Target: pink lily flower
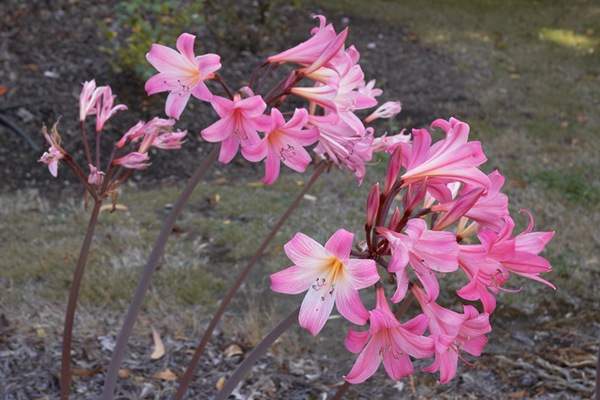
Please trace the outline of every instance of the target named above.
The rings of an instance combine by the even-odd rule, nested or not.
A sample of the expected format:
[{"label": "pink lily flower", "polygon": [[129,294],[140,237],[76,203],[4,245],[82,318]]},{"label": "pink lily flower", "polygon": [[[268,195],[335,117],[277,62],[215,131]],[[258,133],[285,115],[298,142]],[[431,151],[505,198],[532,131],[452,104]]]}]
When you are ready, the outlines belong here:
[{"label": "pink lily flower", "polygon": [[44,152],[40,159],[37,161],[47,164],[50,172],[54,177],[58,177],[57,176],[59,161],[65,157],[62,152],[54,146],[51,146],[48,151],[49,152]]},{"label": "pink lily flower", "polygon": [[270,117],[263,114],[267,106],[261,96],[257,95],[243,99],[237,93],[232,100],[217,96],[213,97],[211,104],[221,119],[217,121],[210,126],[201,131],[201,135],[206,141],[213,142],[222,142],[219,158],[219,162],[226,163],[231,161],[236,154],[240,145],[243,147],[256,144],[261,140],[257,131],[266,132],[270,127]]},{"label": "pink lily flower", "polygon": [[481,171],[477,167],[487,160],[482,151],[480,142],[467,142],[469,130],[469,125],[451,117],[449,121],[438,119],[431,124],[431,128],[440,127],[446,132],[446,138],[431,145],[431,137],[427,131],[423,129],[413,130],[413,146],[402,144],[406,172],[401,177],[405,186],[419,182],[427,177],[429,186],[434,183],[448,183],[454,181],[458,181],[487,189],[490,185],[488,177]]},{"label": "pink lily flower", "polygon": [[[336,47],[330,45],[339,41],[339,35],[336,34],[332,24],[326,24],[326,18],[320,14],[314,17],[319,19],[320,26],[315,28],[310,32],[313,36],[309,39],[292,48],[273,56],[268,57],[269,63],[281,63],[290,62],[300,64],[304,66],[308,66],[315,63],[321,57],[321,62],[328,57],[322,57],[324,53],[330,55],[331,53],[335,54]],[[343,40],[341,44],[343,47]]]},{"label": "pink lily flower", "polygon": [[515,237],[511,237],[514,227],[514,221],[509,217],[505,218],[505,226],[497,233],[490,229],[483,230],[478,235],[481,245],[460,245],[459,264],[471,281],[457,292],[460,297],[470,301],[481,300],[485,311],[490,313],[496,308],[496,300],[493,294],[497,294],[499,290],[511,291],[501,286],[510,278],[510,272],[541,282],[555,289],[554,285],[538,276],[552,270],[550,263],[539,254],[553,237],[554,232],[531,232],[533,228],[533,219],[529,213],[531,220],[529,227],[523,232]]},{"label": "pink lily flower", "polygon": [[368,135],[362,136],[356,133],[355,129],[349,125],[335,114],[330,114],[325,116],[309,116],[309,123],[319,129],[320,136],[319,143],[314,150],[317,154],[327,154],[332,161],[337,165],[343,164],[354,173],[361,184],[366,171],[365,163],[372,159],[372,151],[373,135]]},{"label": "pink lily flower", "polygon": [[308,111],[304,109],[296,109],[291,119],[287,123],[278,109],[274,108],[271,111],[271,128],[267,132],[265,136],[259,143],[242,148],[242,155],[250,161],[255,162],[262,161],[266,156],[266,172],[262,182],[266,184],[273,184],[279,175],[281,162],[293,170],[299,172],[304,172],[312,159],[304,147],[311,145],[319,139],[319,133],[316,128],[304,129],[308,121]]},{"label": "pink lily flower", "polygon": [[203,101],[211,101],[212,95],[203,81],[215,78],[213,73],[221,67],[219,55],[213,54],[208,54],[200,56],[195,56],[194,51],[195,36],[184,32],[178,39],[176,45],[178,52],[168,47],[154,43],[146,58],[159,72],[147,81],[145,87],[148,95],[166,91],[170,92],[167,98],[165,109],[166,114],[171,118],[179,119],[191,95]]},{"label": "pink lily flower", "polygon": [[380,137],[374,139],[373,144],[373,152],[377,153],[381,152],[385,152],[389,154],[392,154],[396,148],[400,146],[400,143],[409,143],[412,137],[410,133],[406,133],[405,129],[398,133],[398,134],[387,136],[387,132]]},{"label": "pink lily flower", "polygon": [[174,132],[167,132],[159,135],[152,141],[151,146],[163,149],[179,149],[185,141],[181,141],[187,134],[187,130],[182,131],[178,130]]},{"label": "pink lily flower", "polygon": [[87,115],[92,115],[96,113],[96,104],[99,98],[102,94],[105,89],[105,87],[96,88],[95,80],[84,82],[82,90],[80,94],[79,100],[80,122],[85,121]]},{"label": "pink lily flower", "polygon": [[429,301],[428,296],[413,284],[412,290],[424,313],[429,319],[429,328],[430,336],[435,342],[435,361],[428,367],[422,370],[426,372],[432,372],[440,371],[439,383],[447,383],[455,376],[459,357],[466,362],[460,354],[461,349],[474,356],[480,356],[483,348],[488,340],[484,335],[492,331],[489,322],[489,314],[485,313],[480,314],[473,306],[463,306],[464,313],[460,314],[442,307],[433,301]]},{"label": "pink lily flower", "polygon": [[455,236],[452,232],[427,230],[427,224],[424,220],[413,218],[408,221],[404,234],[388,230],[380,227],[376,230],[389,242],[392,255],[389,262],[388,272],[395,273],[397,280],[397,289],[390,301],[397,303],[403,299],[407,291],[410,280],[406,271],[406,266],[410,265],[427,292],[429,301],[435,300],[439,294],[439,284],[433,270],[444,273],[458,270],[458,259],[459,249]]},{"label": "pink lily flower", "polygon": [[94,185],[98,185],[102,184],[104,173],[96,168],[93,164],[88,164],[90,169],[90,173],[87,180],[89,184]]},{"label": "pink lily flower", "polygon": [[299,324],[315,335],[321,331],[335,304],[337,309],[346,319],[355,324],[364,325],[369,315],[359,297],[358,290],[372,285],[380,280],[374,260],[362,260],[349,258],[353,243],[354,235],[346,230],[340,229],[328,240],[324,247],[309,237],[301,233],[297,233],[284,247],[285,252],[295,265],[277,273],[271,275],[271,289],[278,293],[296,294],[307,291],[306,295],[302,303],[299,316]]},{"label": "pink lily flower", "polygon": [[[466,185],[460,192],[461,198],[468,195],[468,192],[472,196],[479,192],[479,196],[475,199],[475,203],[466,208],[463,213],[464,217],[468,218],[474,221],[484,228],[492,229],[497,232],[505,225],[504,218],[509,216],[508,207],[508,197],[500,192],[505,180],[497,170],[488,175],[490,183],[488,190],[484,192],[482,188],[474,188],[470,185]],[[431,206],[431,210],[435,212],[456,212],[456,209],[460,207],[459,200],[451,201]],[[442,221],[438,220],[435,229],[440,230],[445,228],[440,225]]]},{"label": "pink lily flower", "polygon": [[110,86],[105,86],[101,97],[98,97],[97,101],[96,110],[96,132],[100,132],[107,120],[111,117],[118,111],[123,110],[128,110],[127,106],[120,104],[113,107],[113,105],[116,95],[113,95]]},{"label": "pink lily flower", "polygon": [[149,157],[147,153],[131,152],[125,156],[117,159],[113,160],[112,165],[119,165],[131,169],[135,169],[139,170],[147,168],[150,164],[148,163]]},{"label": "pink lily flower", "polygon": [[395,116],[401,112],[401,105],[400,101],[389,101],[384,103],[365,119],[366,124],[374,120],[380,118],[391,118]]},{"label": "pink lily flower", "polygon": [[361,93],[374,98],[379,96],[384,92],[380,89],[374,87],[376,83],[376,82],[375,78],[367,83],[364,81],[359,85],[358,89],[359,93]]},{"label": "pink lily flower", "polygon": [[351,328],[343,344],[353,353],[360,353],[351,371],[345,376],[345,380],[353,384],[358,384],[363,382],[374,374],[382,361],[386,371],[392,380],[396,381],[405,376],[412,374],[414,370],[410,357],[424,358],[431,357],[434,353],[434,343],[431,338],[422,336],[428,326],[428,318],[422,314],[403,324],[398,321],[392,312],[386,300],[383,288],[379,287],[376,291],[377,295],[376,308],[369,312],[369,319],[370,327],[368,331],[359,332]]}]

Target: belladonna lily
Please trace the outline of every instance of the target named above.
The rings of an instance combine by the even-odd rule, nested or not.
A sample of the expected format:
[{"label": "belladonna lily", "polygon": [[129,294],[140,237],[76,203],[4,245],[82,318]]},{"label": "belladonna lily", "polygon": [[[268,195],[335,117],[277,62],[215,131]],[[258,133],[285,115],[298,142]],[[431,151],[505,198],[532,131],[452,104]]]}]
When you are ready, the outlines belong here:
[{"label": "belladonna lily", "polygon": [[243,148],[249,145],[257,144],[260,140],[258,131],[264,132],[268,130],[270,126],[270,117],[263,114],[267,106],[261,96],[257,95],[242,99],[241,95],[236,94],[232,100],[217,96],[212,99],[211,104],[221,119],[201,131],[201,135],[206,141],[213,142],[222,142],[222,145],[219,156],[219,161],[223,163],[227,163],[231,161],[236,154],[240,146]]},{"label": "belladonna lily", "polygon": [[410,356],[421,358],[431,357],[434,352],[434,343],[431,338],[422,336],[428,325],[428,318],[422,314],[403,324],[398,321],[392,312],[386,300],[383,288],[379,287],[377,291],[376,308],[369,312],[370,330],[361,332],[351,328],[344,343],[350,352],[360,353],[351,371],[344,378],[352,384],[360,384],[373,375],[382,362],[388,375],[395,381],[414,372]]},{"label": "belladonna lily", "polygon": [[184,32],[178,39],[176,45],[178,52],[168,47],[154,43],[146,58],[159,72],[147,81],[145,87],[148,95],[166,91],[170,92],[167,98],[165,109],[166,114],[172,118],[179,119],[191,95],[203,101],[211,101],[212,95],[203,81],[214,78],[214,72],[221,67],[219,55],[213,54],[208,54],[200,56],[194,56],[194,46],[195,36]]},{"label": "belladonna lily", "polygon": [[469,125],[451,117],[449,121],[438,119],[431,124],[431,128],[438,127],[443,129],[446,133],[446,138],[431,145],[431,135],[424,129],[413,129],[413,145],[401,144],[404,158],[403,163],[406,167],[406,172],[401,176],[404,186],[422,182],[426,177],[429,185],[457,181],[486,189],[491,185],[487,176],[481,171],[477,167],[487,160],[482,150],[480,142],[468,142]]},{"label": "belladonna lily", "polygon": [[346,230],[340,229],[328,240],[324,247],[313,239],[301,233],[297,233],[292,240],[284,246],[285,252],[295,265],[277,273],[271,275],[271,289],[278,293],[296,294],[308,291],[302,303],[299,316],[299,324],[315,335],[321,331],[335,304],[340,314],[354,324],[365,325],[369,314],[362,303],[358,294],[358,290],[372,285],[379,280],[374,260],[354,259],[349,258],[353,242],[354,235]]},{"label": "belladonna lily", "polygon": [[274,107],[271,111],[271,127],[260,143],[242,148],[242,155],[250,161],[256,162],[266,158],[266,172],[262,182],[268,184],[274,183],[279,174],[281,162],[297,172],[304,172],[306,168],[312,159],[304,147],[315,143],[319,137],[319,133],[316,128],[304,129],[308,120],[308,111],[304,109],[296,109],[291,119],[286,122],[281,112]]},{"label": "belladonna lily", "polygon": [[449,310],[428,299],[427,295],[413,284],[412,291],[419,303],[424,313],[430,319],[428,324],[430,336],[434,341],[435,347],[435,359],[431,366],[422,369],[426,372],[433,372],[440,371],[440,378],[439,383],[447,383],[455,376],[459,357],[464,360],[460,354],[461,350],[478,357],[488,340],[484,335],[492,331],[489,322],[489,313],[479,313],[473,306],[463,306],[464,313],[462,314]]},{"label": "belladonna lily", "polygon": [[458,269],[458,259],[459,249],[455,236],[452,232],[427,230],[427,224],[424,220],[412,218],[408,222],[404,234],[388,230],[384,228],[378,228],[377,232],[387,239],[391,248],[391,257],[388,268],[388,272],[397,274],[397,291],[391,299],[395,304],[403,299],[408,288],[409,279],[405,266],[410,265],[423,285],[427,292],[429,301],[436,299],[439,293],[439,284],[434,271],[445,273],[454,271]]}]

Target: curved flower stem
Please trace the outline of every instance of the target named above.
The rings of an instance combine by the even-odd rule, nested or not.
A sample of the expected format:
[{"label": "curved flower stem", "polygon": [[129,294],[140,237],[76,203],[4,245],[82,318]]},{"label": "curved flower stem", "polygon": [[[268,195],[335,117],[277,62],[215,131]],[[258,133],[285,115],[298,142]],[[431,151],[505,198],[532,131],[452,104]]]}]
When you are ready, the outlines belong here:
[{"label": "curved flower stem", "polygon": [[344,381],[344,383],[337,391],[332,399],[333,400],[338,400],[342,399],[350,387],[351,385],[348,381]]},{"label": "curved flower stem", "polygon": [[68,400],[70,392],[71,374],[71,348],[74,319],[77,304],[77,300],[92,240],[100,211],[102,200],[96,200],[90,217],[86,234],[82,246],[77,264],[75,269],[66,311],[63,334],[60,386],[60,396],[61,400]]},{"label": "curved flower stem", "polygon": [[108,370],[101,398],[107,400],[113,398],[117,380],[119,367],[124,356],[126,346],[136,320],[142,306],[145,295],[150,285],[153,273],[155,272],[169,237],[178,217],[182,211],[184,206],[196,187],[203,178],[205,174],[216,159],[220,150],[220,145],[217,145],[205,159],[191,177],[178,198],[163,225],[143,272],[137,288],[124,320],[123,325],[117,339],[115,347]]},{"label": "curved flower stem", "polygon": [[246,266],[221,302],[220,306],[207,328],[198,346],[195,351],[181,380],[180,385],[174,399],[178,400],[182,399],[193,377],[196,368],[202,354],[215,328],[227,307],[257,261],[259,260],[266,248],[287,220],[304,196],[312,186],[317,179],[327,167],[327,162],[322,162],[317,168],[313,175],[298,194],[293,202],[289,207],[261,245]]},{"label": "curved flower stem", "polygon": [[245,375],[257,361],[285,331],[291,327],[298,319],[300,308],[300,306],[293,311],[272,330],[250,353],[238,367],[217,395],[214,400],[226,400],[236,387]]}]

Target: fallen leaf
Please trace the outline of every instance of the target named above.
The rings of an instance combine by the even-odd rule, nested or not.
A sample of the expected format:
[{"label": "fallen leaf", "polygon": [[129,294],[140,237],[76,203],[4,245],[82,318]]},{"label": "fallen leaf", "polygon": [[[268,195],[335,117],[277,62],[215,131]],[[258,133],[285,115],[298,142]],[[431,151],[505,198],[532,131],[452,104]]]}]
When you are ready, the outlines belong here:
[{"label": "fallen leaf", "polygon": [[252,187],[258,187],[263,186],[263,183],[261,182],[249,182],[248,181],[247,186]]},{"label": "fallen leaf", "polygon": [[177,380],[177,376],[173,372],[168,369],[165,370],[157,373],[152,377],[162,380],[171,381]]},{"label": "fallen leaf", "polygon": [[218,391],[220,391],[223,387],[226,381],[226,378],[223,376],[219,378],[215,386]]},{"label": "fallen leaf", "polygon": [[119,369],[118,373],[118,377],[124,379],[124,378],[128,378],[131,374],[131,371],[128,369]]},{"label": "fallen leaf", "polygon": [[79,376],[85,376],[94,375],[102,372],[103,370],[103,366],[99,366],[94,368],[88,369],[72,369],[71,371],[72,375]]},{"label": "fallen leaf", "polygon": [[165,347],[161,339],[159,334],[156,329],[152,326],[151,327],[154,344],[154,350],[150,357],[151,357],[152,360],[156,360],[162,358],[165,354]]},{"label": "fallen leaf", "polygon": [[8,91],[8,87],[4,86],[0,86],[0,96],[5,95]]},{"label": "fallen leaf", "polygon": [[244,353],[243,349],[237,344],[233,343],[228,346],[224,351],[224,357],[229,358],[234,356],[243,355]]},{"label": "fallen leaf", "polygon": [[111,212],[115,210],[122,211],[127,211],[128,209],[128,207],[124,205],[120,204],[116,204],[115,203],[114,208],[112,204],[105,204],[100,207],[100,212],[111,211]]}]

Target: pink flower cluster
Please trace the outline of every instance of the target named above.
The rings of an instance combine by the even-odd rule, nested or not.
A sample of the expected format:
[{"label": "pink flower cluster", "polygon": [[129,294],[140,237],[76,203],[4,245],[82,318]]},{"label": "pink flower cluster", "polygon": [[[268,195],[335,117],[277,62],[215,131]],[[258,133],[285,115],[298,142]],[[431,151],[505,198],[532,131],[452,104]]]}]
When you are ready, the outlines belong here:
[{"label": "pink flower cluster", "polygon": [[[84,82],[79,99],[79,115],[88,167],[90,172],[86,173],[61,146],[61,139],[55,123],[49,135],[44,126],[42,131],[50,147],[48,151],[43,154],[39,161],[47,164],[52,176],[57,177],[59,161],[65,160],[91,194],[103,196],[112,191],[124,181],[130,171],[123,173],[122,168],[130,170],[146,168],[149,164],[148,150],[152,147],[164,149],[176,149],[180,148],[188,131],[173,131],[174,119],[164,119],[156,117],[147,123],[140,121],[130,129],[114,144],[114,150],[105,166],[106,172],[102,170],[100,155],[100,142],[106,122],[119,111],[127,110],[127,106],[121,104],[114,106],[114,101],[116,97],[109,86],[103,86],[97,87],[95,81]],[[96,115],[96,122],[95,126],[96,136],[95,151],[93,155],[90,148],[85,128],[86,118],[91,115]],[[104,181],[106,176],[110,177],[110,183]],[[125,152],[127,147],[133,147],[132,151]]]},{"label": "pink flower cluster", "polygon": [[[346,46],[347,29],[337,34],[332,24],[327,24],[325,17],[318,15],[319,25],[312,30],[312,37],[294,47],[268,58],[255,73],[249,84],[233,94],[215,72],[221,67],[219,56],[214,54],[194,56],[194,36],[184,32],[177,41],[177,51],[160,45],[153,45],[146,58],[159,72],[146,83],[148,95],[167,91],[166,115],[178,119],[191,96],[210,103],[220,119],[200,132],[205,141],[222,143],[218,161],[229,163],[241,148],[242,156],[252,162],[266,161],[266,172],[262,182],[270,184],[278,178],[282,163],[296,172],[304,172],[312,159],[306,148],[312,146],[314,152],[339,166],[347,166],[361,183],[365,173],[365,163],[371,160],[375,142],[377,150],[385,151],[408,139],[406,135],[389,136],[384,140],[375,141],[372,128],[367,128],[355,112],[376,106],[382,90],[374,88],[375,81],[366,82],[359,62],[359,53],[354,46]],[[283,64],[296,64],[295,70],[284,76],[270,91],[263,90],[263,84],[275,68]],[[387,102],[367,118],[368,123],[377,118],[390,118],[400,112],[400,102]],[[289,96],[297,96],[308,102],[307,107],[282,110]],[[222,97],[210,92],[205,81],[213,80],[223,85],[229,97]]]},{"label": "pink flower cluster", "polygon": [[[411,142],[401,142],[396,145],[389,162],[383,190],[375,183],[367,199],[365,240],[357,245],[358,251],[351,251],[355,235],[343,230],[337,231],[324,247],[300,232],[283,248],[294,265],[271,276],[271,289],[277,292],[292,294],[307,292],[301,307],[299,322],[315,336],[321,331],[335,304],[340,314],[353,324],[370,326],[366,331],[350,330],[344,342],[348,350],[359,355],[352,369],[344,378],[349,382],[357,385],[372,376],[382,362],[390,378],[397,380],[414,372],[411,358],[433,358],[433,362],[422,371],[440,373],[439,383],[447,383],[455,376],[459,358],[464,360],[463,352],[479,357],[487,340],[485,335],[491,331],[489,317],[496,307],[496,294],[501,290],[515,292],[504,287],[511,273],[553,286],[539,275],[551,270],[550,263],[540,255],[554,232],[533,232],[533,220],[524,232],[513,235],[514,223],[509,214],[507,197],[500,192],[504,179],[497,170],[487,176],[478,167],[487,160],[479,142],[468,141],[469,125],[453,118],[448,121],[436,119],[430,127],[445,131],[445,137],[435,143],[426,129],[413,129]],[[448,274],[462,270],[466,284],[456,293],[461,299],[481,302],[480,310],[471,305],[464,305],[462,313],[448,309],[438,303],[441,285]],[[394,278],[389,302],[408,304],[415,298],[420,308],[419,316],[401,323],[390,308],[379,273]],[[359,290],[372,286],[377,291],[375,309],[367,311],[359,296]]]}]

